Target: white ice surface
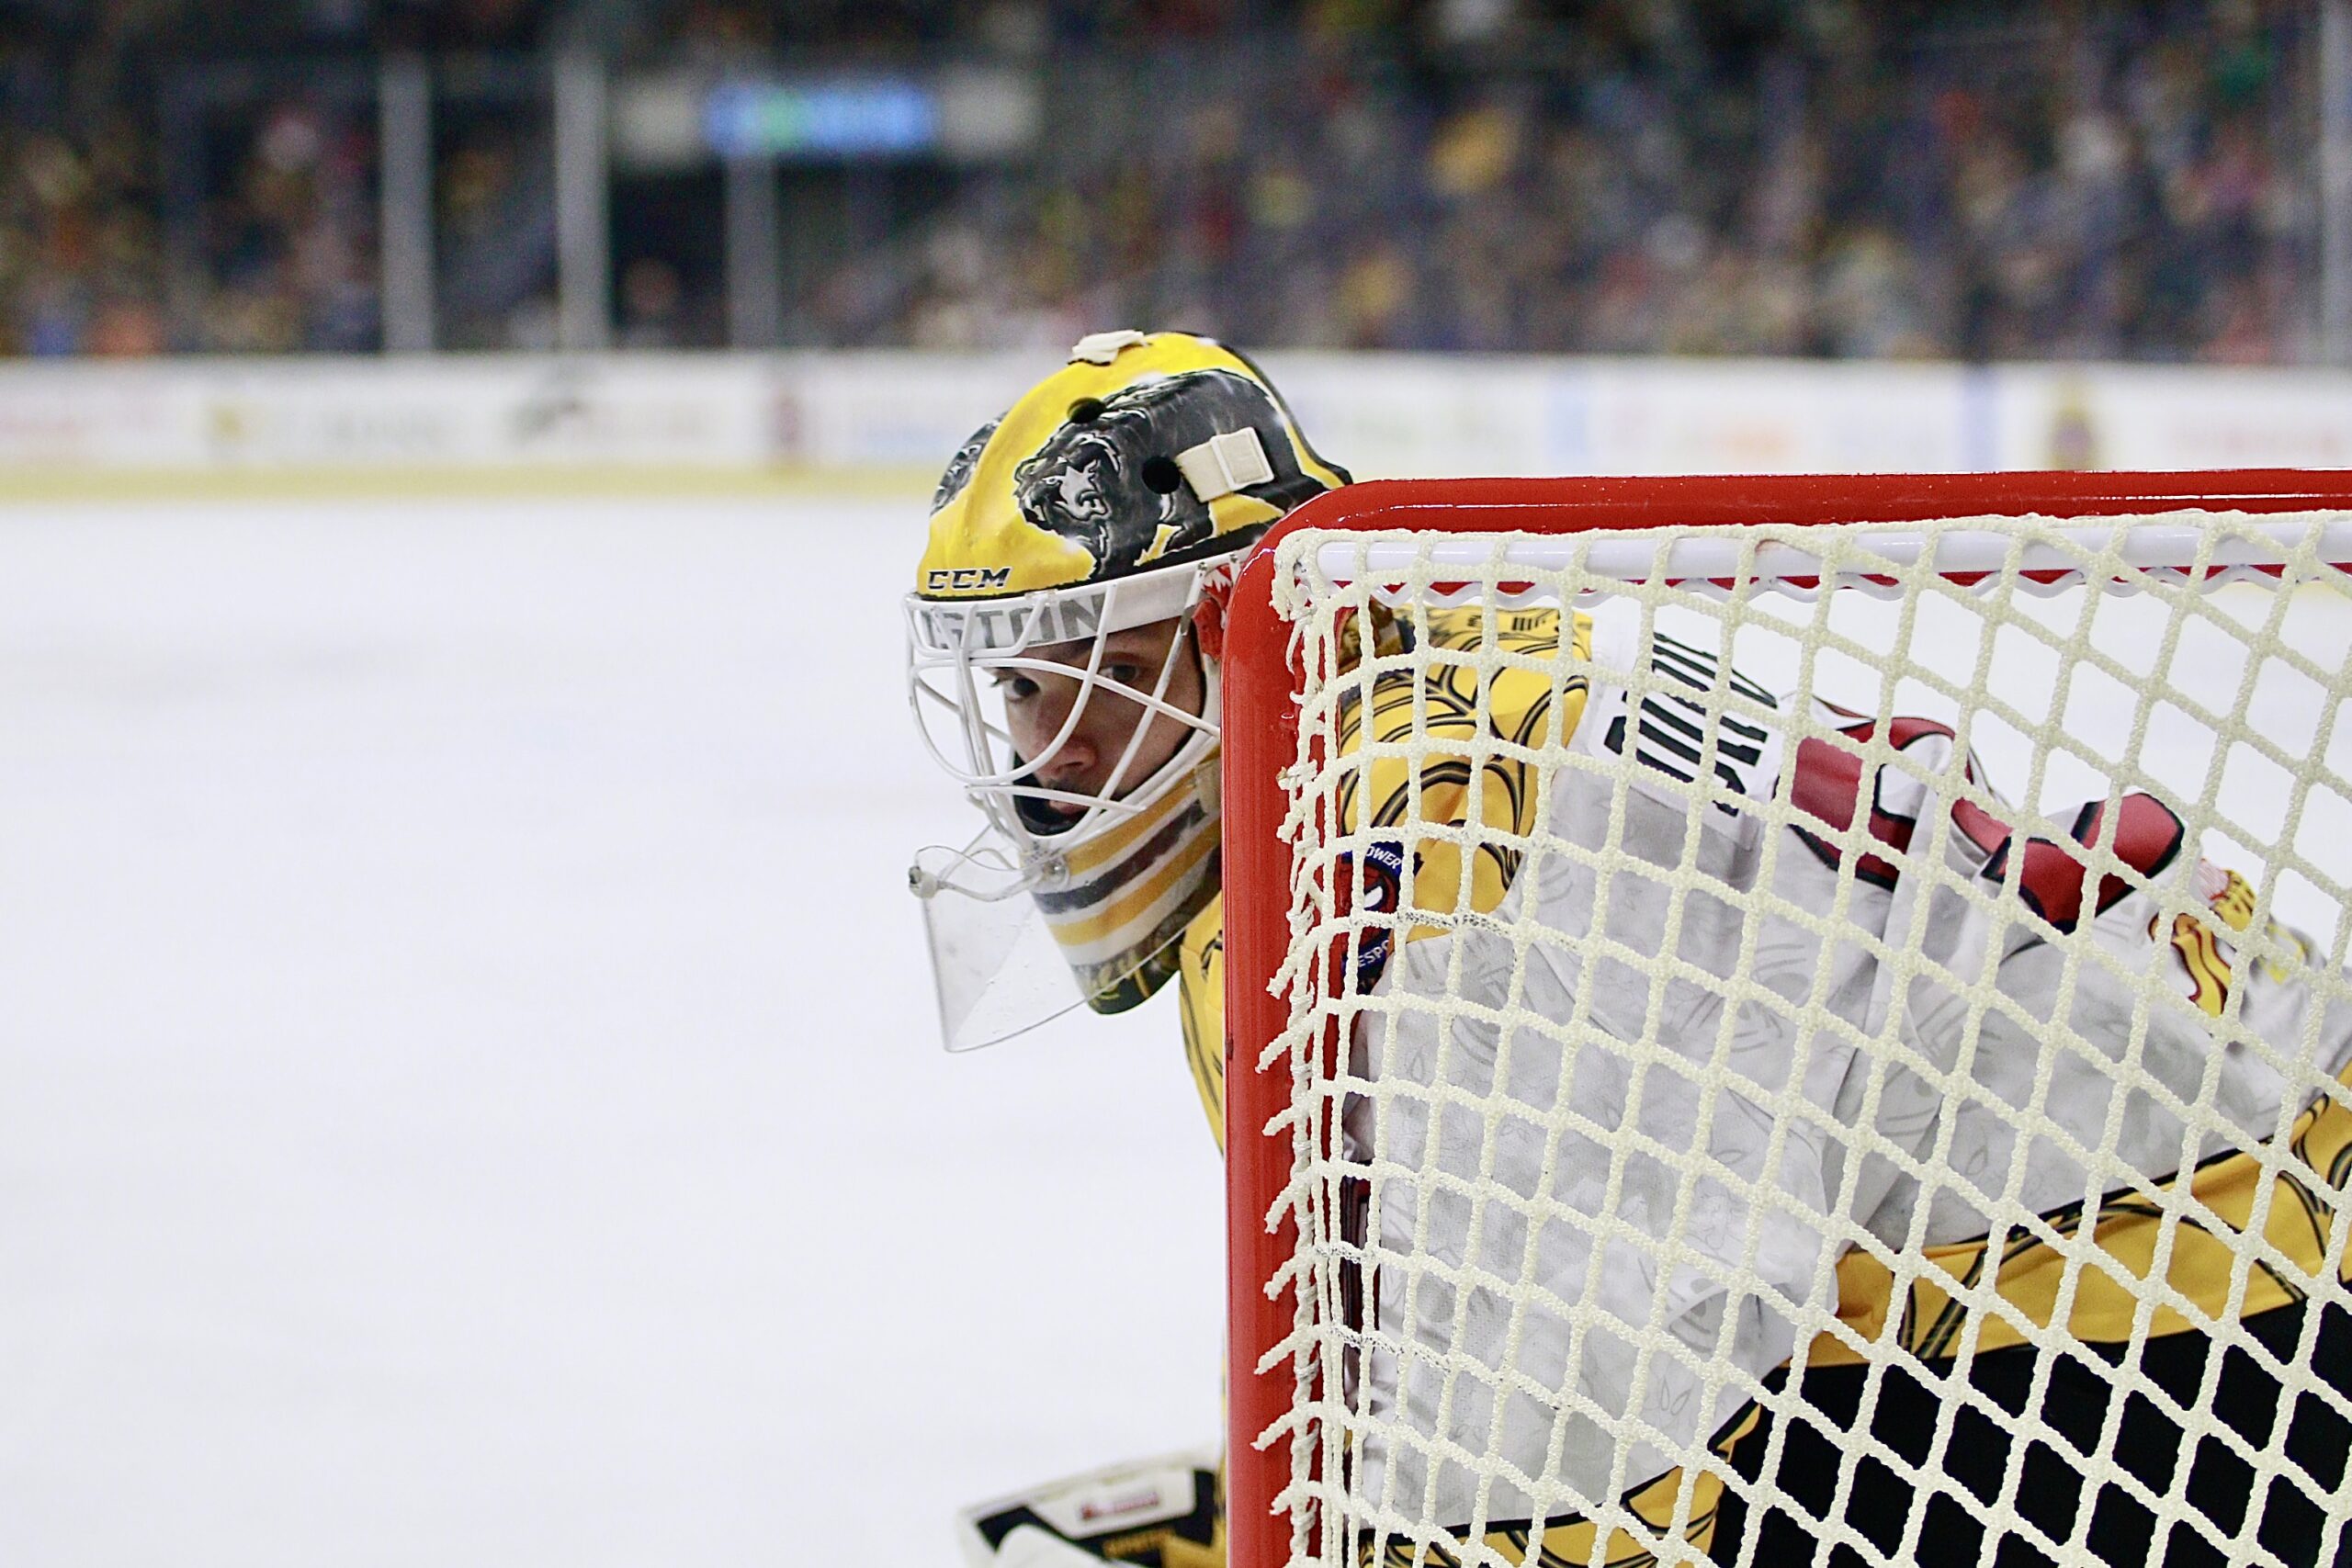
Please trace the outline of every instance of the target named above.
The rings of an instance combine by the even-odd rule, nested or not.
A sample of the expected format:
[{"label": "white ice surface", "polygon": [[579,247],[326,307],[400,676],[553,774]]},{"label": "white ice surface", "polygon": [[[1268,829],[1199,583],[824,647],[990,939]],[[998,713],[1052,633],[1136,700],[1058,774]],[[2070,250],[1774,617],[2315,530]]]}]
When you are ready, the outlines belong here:
[{"label": "white ice surface", "polygon": [[907,857],[964,828],[967,811],[918,749],[902,705],[897,598],[920,543],[920,502],[674,502],[15,507],[0,513],[0,1564],[164,1565],[789,1563],[844,1556],[944,1565],[956,1505],[1108,1461],[1214,1439],[1219,1416],[1221,1184],[1165,999],[1119,1021],[1077,1016],[1016,1044],[955,1060],[937,1050]]}]

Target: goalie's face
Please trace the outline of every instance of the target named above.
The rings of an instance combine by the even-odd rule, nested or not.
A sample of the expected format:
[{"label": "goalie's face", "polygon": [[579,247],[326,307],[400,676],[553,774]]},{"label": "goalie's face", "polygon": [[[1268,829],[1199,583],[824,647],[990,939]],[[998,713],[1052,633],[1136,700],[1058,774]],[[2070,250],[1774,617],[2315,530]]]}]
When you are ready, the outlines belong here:
[{"label": "goalie's face", "polygon": [[1158,775],[1196,730],[1205,689],[1201,663],[1182,621],[1171,618],[1103,637],[1099,649],[1087,641],[1045,645],[1019,668],[997,668],[990,676],[1002,702],[1012,750],[1038,784],[1052,793],[1024,813],[1034,827],[1068,826],[1098,802],[1125,800]]},{"label": "goalie's face", "polygon": [[961,604],[917,598],[910,602],[910,694],[928,746],[986,815],[1021,868],[1017,880],[1026,886],[1057,874],[1052,864],[1120,825],[1149,813],[1215,758],[1216,704],[1216,669],[1199,654],[1191,617],[1204,581],[1201,568],[1186,566],[1099,584]]}]

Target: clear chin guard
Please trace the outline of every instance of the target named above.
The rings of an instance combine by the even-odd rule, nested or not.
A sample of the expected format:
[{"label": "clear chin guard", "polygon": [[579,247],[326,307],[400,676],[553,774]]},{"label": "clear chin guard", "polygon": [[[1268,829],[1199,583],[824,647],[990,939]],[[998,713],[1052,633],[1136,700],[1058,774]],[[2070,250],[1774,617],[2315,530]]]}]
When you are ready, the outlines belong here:
[{"label": "clear chin guard", "polygon": [[1025,869],[1019,852],[991,826],[960,851],[934,845],[919,852],[910,872],[910,886],[921,901],[944,1048],[952,1054],[971,1051],[1013,1039],[1087,1004],[1086,998],[1032,896],[1065,879],[1055,860],[1032,861]]}]

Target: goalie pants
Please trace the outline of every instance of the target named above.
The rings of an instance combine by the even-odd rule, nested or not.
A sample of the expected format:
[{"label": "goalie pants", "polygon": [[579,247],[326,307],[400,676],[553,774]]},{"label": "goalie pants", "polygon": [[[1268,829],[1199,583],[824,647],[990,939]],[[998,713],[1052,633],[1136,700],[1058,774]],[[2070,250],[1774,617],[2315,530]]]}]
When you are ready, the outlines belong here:
[{"label": "goalie pants", "polygon": [[[2352,1449],[2352,1424],[2315,1394],[2294,1395],[2244,1349],[2224,1349],[2211,1415],[2263,1453],[2284,1421],[2283,1454],[2290,1468],[2269,1485],[2255,1539],[2283,1563],[2352,1565],[2352,1541],[2344,1527],[2331,1531],[2312,1497],[2335,1492]],[[2115,1393],[2104,1377],[2064,1355],[2051,1364],[2035,1417],[2074,1451],[2038,1440],[2025,1446],[2014,1511],[2060,1544],[2073,1535],[2086,1500],[2092,1510],[2085,1540],[2097,1561],[2120,1567],[2154,1559],[2159,1521],[2150,1508],[2118,1483],[2093,1488],[2085,1478]],[[1832,1513],[1841,1454],[1852,1447],[1866,1382],[1862,1366],[1806,1368],[1800,1393],[1814,1420],[1790,1424],[1771,1483],[1815,1517],[1837,1517],[1886,1555],[1897,1551],[1918,1490],[1879,1458],[1861,1458],[1843,1508]],[[2216,1437],[2194,1438],[2143,1394],[2128,1394],[2113,1450],[2114,1462],[2161,1497],[2171,1493],[2180,1465],[2189,1468],[2179,1495],[2224,1542],[2236,1537],[2256,1490],[2255,1470]],[[1977,1563],[2017,1442],[2009,1423],[1961,1404],[1937,1468],[1965,1495],[1940,1492],[1928,1498],[1911,1559],[1923,1568]],[[1777,1507],[1756,1515],[1734,1488],[1726,1490],[1712,1551],[1718,1563],[1811,1563],[1826,1530]],[[2295,1363],[2307,1310],[2324,1313],[2310,1364],[2338,1391],[2352,1397],[2352,1317],[2340,1306],[2297,1303],[2244,1320],[2248,1334],[2287,1364]],[[1922,1380],[1891,1366],[1882,1375],[1869,1435],[1915,1469],[1927,1465],[1943,1398]],[[2140,1361],[2146,1377],[2175,1401],[2194,1411],[2214,1340],[2188,1332],[2147,1340]],[[2041,1351],[2029,1343],[1978,1353],[1968,1382],[2013,1421],[2024,1419]],[[2171,1565],[2250,1562],[2247,1551],[2224,1549],[2185,1520],[2170,1526],[2163,1561]],[[1759,1475],[1772,1430],[1769,1420],[1746,1437],[1733,1454],[1733,1466],[1752,1482]],[[2007,1534],[1988,1562],[2008,1568],[2052,1562],[2028,1538]],[[1862,1568],[1868,1558],[1842,1544],[1826,1557],[1838,1568]],[[1790,1380],[1785,1367],[1767,1382],[1778,1393]],[[2115,1359],[2111,1347],[2089,1346],[2090,1351]],[[1947,1375],[1955,1363],[1928,1363]]]}]

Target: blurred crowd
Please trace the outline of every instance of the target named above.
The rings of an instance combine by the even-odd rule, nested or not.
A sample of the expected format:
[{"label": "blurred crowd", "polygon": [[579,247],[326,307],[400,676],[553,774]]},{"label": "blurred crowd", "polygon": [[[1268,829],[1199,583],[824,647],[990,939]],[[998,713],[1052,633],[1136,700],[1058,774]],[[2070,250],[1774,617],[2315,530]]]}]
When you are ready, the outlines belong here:
[{"label": "blurred crowd", "polygon": [[[833,346],[1056,344],[1108,323],[1194,326],[1249,344],[1595,353],[2301,362],[2320,358],[2316,8],[2252,0],[2140,5],[1738,0],[1005,0],[986,6],[932,0],[302,0],[203,8],[186,0],[0,0],[0,352],[34,355],[369,350],[379,343],[375,59],[395,48],[435,60],[440,341],[456,348],[548,347],[555,318],[545,51],[585,40],[621,72],[775,63],[997,64],[1035,74],[1048,121],[1035,155],[1000,165],[786,172],[795,241],[785,282],[786,342]],[[614,328],[624,346],[716,346],[726,333],[718,179],[627,182],[614,186]]]}]

